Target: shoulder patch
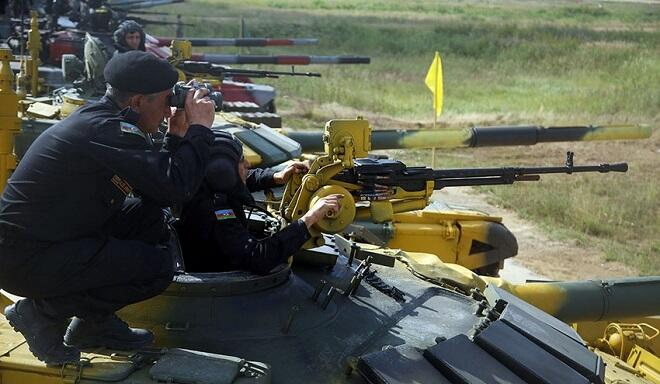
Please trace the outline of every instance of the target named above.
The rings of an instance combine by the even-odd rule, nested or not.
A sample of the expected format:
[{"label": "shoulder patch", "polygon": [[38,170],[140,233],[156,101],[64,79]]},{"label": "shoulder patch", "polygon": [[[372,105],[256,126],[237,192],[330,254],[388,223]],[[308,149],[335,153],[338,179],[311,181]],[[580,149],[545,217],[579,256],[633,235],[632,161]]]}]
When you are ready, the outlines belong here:
[{"label": "shoulder patch", "polygon": [[236,215],[232,209],[220,209],[215,211],[215,216],[218,221],[229,219],[236,219]]},{"label": "shoulder patch", "polygon": [[130,123],[121,120],[120,124],[120,128],[123,133],[125,133],[137,135],[145,139],[146,141],[146,137],[144,133],[136,126]]},{"label": "shoulder patch", "polygon": [[124,195],[128,196],[133,190],[132,186],[122,178],[115,174],[115,175],[112,176],[111,181]]}]

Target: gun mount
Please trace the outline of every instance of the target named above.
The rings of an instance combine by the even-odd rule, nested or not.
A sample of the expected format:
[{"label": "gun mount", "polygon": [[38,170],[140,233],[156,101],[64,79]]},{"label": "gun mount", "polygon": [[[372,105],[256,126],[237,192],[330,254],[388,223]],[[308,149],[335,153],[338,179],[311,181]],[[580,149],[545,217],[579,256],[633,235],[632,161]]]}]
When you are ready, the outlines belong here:
[{"label": "gun mount", "polygon": [[[433,191],[447,187],[464,186],[511,184],[518,181],[538,181],[541,174],[568,174],[586,172],[627,172],[627,163],[576,166],[573,162],[573,152],[568,152],[565,166],[555,167],[518,167],[433,170],[426,167],[407,167],[401,161],[367,158],[371,145],[371,128],[366,120],[358,118],[357,120],[332,120],[326,124],[323,140],[326,154],[320,156],[311,164],[308,174],[294,178],[286,186],[279,209],[281,215],[289,222],[300,218],[318,198],[331,194],[340,194],[344,197],[341,210],[335,215],[325,218],[314,229],[313,237],[306,245],[310,247],[323,245],[323,233],[342,233],[356,220],[366,221],[376,224],[393,223],[394,242],[404,241],[395,237],[411,236],[418,240],[421,235],[404,231],[398,234],[395,215],[423,209],[429,204]],[[428,253],[440,253],[428,248],[421,248]]]}]

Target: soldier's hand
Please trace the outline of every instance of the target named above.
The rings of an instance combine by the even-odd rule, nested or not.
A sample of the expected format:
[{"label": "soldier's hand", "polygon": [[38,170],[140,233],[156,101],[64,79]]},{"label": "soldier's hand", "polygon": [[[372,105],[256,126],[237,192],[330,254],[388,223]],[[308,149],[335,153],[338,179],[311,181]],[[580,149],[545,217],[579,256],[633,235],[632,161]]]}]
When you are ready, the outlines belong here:
[{"label": "soldier's hand", "polygon": [[168,120],[168,133],[176,136],[183,137],[185,136],[188,130],[189,125],[187,122],[186,114],[184,110],[180,110],[174,107],[171,107],[172,112],[171,116]]},{"label": "soldier's hand", "polygon": [[213,123],[215,115],[215,103],[207,97],[208,90],[203,88],[189,90],[185,102],[185,114],[189,125],[201,125],[210,128]]},{"label": "soldier's hand", "polygon": [[314,224],[329,215],[336,215],[339,211],[341,207],[341,200],[344,196],[340,194],[332,194],[334,195],[329,195],[318,200],[312,207],[301,219],[304,222],[308,229]]},{"label": "soldier's hand", "polygon": [[286,184],[291,178],[295,174],[305,173],[309,171],[309,166],[303,162],[296,162],[288,165],[287,167],[273,175],[273,179],[276,184],[281,185]]}]

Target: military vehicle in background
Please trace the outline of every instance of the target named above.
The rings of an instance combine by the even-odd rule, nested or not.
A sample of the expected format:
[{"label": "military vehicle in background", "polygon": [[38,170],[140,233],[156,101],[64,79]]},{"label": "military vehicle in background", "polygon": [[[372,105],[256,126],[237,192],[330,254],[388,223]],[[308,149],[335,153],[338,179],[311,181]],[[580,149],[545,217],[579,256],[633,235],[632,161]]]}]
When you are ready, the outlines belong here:
[{"label": "military vehicle in background", "polygon": [[[147,327],[156,333],[157,347],[132,351],[86,350],[80,363],[49,368],[31,355],[24,340],[4,319],[0,319],[0,374],[3,384],[60,383],[295,383],[443,384],[448,383],[608,383],[660,384],[660,367],[658,335],[660,308],[660,276],[602,281],[510,283],[498,278],[479,276],[459,265],[439,262],[435,255],[387,248],[353,242],[337,234],[333,237],[317,232],[313,246],[322,238],[324,246],[302,250],[293,257],[293,265],[284,264],[262,277],[243,271],[178,273],[169,288],[159,296],[121,309],[119,315],[133,326]],[[314,198],[342,187],[346,200],[370,194],[373,180],[381,181],[384,168],[393,169],[391,163],[365,158],[371,147],[367,120],[331,120],[325,125],[325,154],[315,159],[307,175],[290,181],[278,211],[264,211],[264,234],[308,209]],[[321,221],[319,231],[338,232],[360,205],[344,203],[340,212]],[[473,177],[488,177],[493,171],[469,172]],[[0,293],[0,304],[9,304],[14,299]],[[446,182],[455,178],[453,172],[442,171]],[[411,176],[412,169],[393,167]],[[440,174],[433,173],[432,189]],[[353,175],[362,183],[354,185]]]},{"label": "military vehicle in background", "polygon": [[[55,17],[38,17],[43,48],[39,57],[46,66],[40,67],[40,75],[52,89],[71,85],[90,56],[85,56],[85,47],[92,43],[101,54],[94,55],[95,60],[104,62],[95,65],[103,65],[112,55],[115,50],[112,33],[122,21],[130,19],[142,24],[175,24],[179,33],[184,25],[179,18],[176,23],[131,15],[135,8],[166,4],[173,1],[159,1],[111,2],[97,1],[81,3],[79,9],[69,9],[59,6]],[[226,111],[231,111],[249,121],[267,124],[272,127],[282,127],[281,117],[276,113],[275,98],[275,87],[254,83],[248,75],[235,74],[213,84],[218,90],[222,88]],[[368,64],[371,58],[360,56],[255,55],[236,55],[209,53],[195,53],[191,51],[186,59],[214,64],[266,64],[294,66],[316,64]],[[191,46],[206,47],[236,46],[240,47],[313,45],[319,42],[315,38],[195,38],[190,40]],[[145,34],[145,49],[164,59],[175,60],[177,48],[170,48],[173,38],[160,38]],[[21,19],[17,19],[22,27],[12,26],[13,32],[5,39],[13,48],[15,54],[22,52],[27,38],[27,32]],[[91,93],[84,91],[85,96],[89,97]],[[69,58],[63,62],[63,55]],[[14,66],[15,73],[20,68]]]}]

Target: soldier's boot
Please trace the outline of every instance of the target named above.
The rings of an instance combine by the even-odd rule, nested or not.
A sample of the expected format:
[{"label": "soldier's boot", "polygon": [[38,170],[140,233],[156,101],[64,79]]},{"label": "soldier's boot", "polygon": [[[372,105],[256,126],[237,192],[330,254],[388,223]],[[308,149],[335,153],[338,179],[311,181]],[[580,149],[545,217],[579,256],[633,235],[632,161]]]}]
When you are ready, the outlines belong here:
[{"label": "soldier's boot", "polygon": [[5,308],[4,312],[5,316],[14,330],[22,334],[26,339],[29,349],[35,357],[49,365],[62,365],[66,363],[77,363],[80,359],[80,350],[63,344],[64,325],[63,321],[57,321],[50,318],[39,312],[30,299],[23,299]]},{"label": "soldier's boot", "polygon": [[94,319],[90,318],[84,319],[76,317],[72,320],[67,329],[64,338],[65,343],[70,346],[74,346],[80,349],[99,347],[105,347],[110,349],[125,350],[138,349],[151,345],[154,340],[154,335],[148,330],[136,328],[130,328],[127,324],[114,314],[100,319]]}]

